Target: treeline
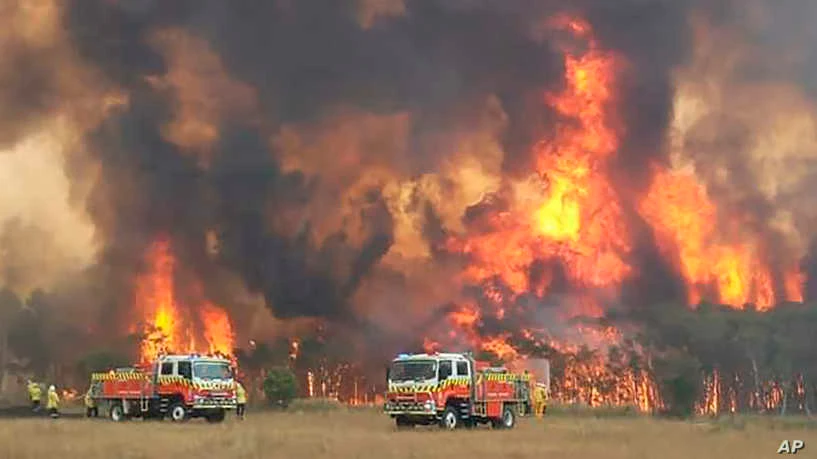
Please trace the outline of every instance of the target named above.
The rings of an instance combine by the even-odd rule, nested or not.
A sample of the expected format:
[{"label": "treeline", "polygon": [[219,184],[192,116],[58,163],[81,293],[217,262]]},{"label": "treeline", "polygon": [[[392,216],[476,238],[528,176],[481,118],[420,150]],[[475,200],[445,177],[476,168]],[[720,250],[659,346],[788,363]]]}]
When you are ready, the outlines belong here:
[{"label": "treeline", "polygon": [[139,335],[116,336],[118,327],[100,326],[95,317],[89,317],[81,313],[81,308],[73,313],[67,313],[58,299],[44,290],[35,290],[25,299],[6,287],[0,291],[0,396],[4,393],[9,383],[19,383],[25,377],[33,377],[41,381],[53,382],[60,385],[80,388],[87,384],[89,373],[114,366],[128,365],[128,350],[135,349],[139,340]]},{"label": "treeline", "polygon": [[743,310],[720,305],[702,304],[693,309],[671,304],[660,305],[630,314],[630,320],[639,326],[638,343],[642,345],[669,411],[674,414],[685,415],[702,405],[704,412],[712,413],[753,411],[787,413],[798,410],[810,415],[816,401],[817,381],[817,305],[786,303],[767,311],[758,311],[749,305]]},{"label": "treeline", "polygon": [[284,338],[268,342],[258,342],[248,348],[235,350],[241,374],[249,386],[259,393],[271,368],[288,368],[295,374],[300,396],[328,397],[350,402],[373,401],[375,395],[382,387],[386,373],[364,365],[370,361],[349,362],[349,349],[344,343],[311,337],[296,341]]},{"label": "treeline", "polygon": [[782,304],[768,311],[758,311],[750,305],[743,309],[704,303],[693,309],[682,304],[666,303],[628,313],[611,315],[604,320],[631,336],[619,345],[603,350],[594,350],[584,347],[568,351],[527,343],[519,344],[529,354],[551,359],[552,389],[555,397],[566,403],[636,405],[643,409],[678,416],[697,414],[715,415],[733,412],[786,413],[797,412],[810,415],[817,402],[817,304]]}]

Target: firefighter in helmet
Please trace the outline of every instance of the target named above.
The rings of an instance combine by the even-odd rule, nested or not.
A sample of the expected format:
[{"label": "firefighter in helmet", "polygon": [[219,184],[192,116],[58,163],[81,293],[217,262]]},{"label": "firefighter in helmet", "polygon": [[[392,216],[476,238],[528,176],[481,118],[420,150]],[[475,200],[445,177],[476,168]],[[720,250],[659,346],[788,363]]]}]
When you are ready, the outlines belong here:
[{"label": "firefighter in helmet", "polygon": [[98,417],[98,408],[96,402],[92,396],[92,391],[90,387],[84,397],[84,402],[86,409],[86,417],[90,418],[93,417]]},{"label": "firefighter in helmet", "polygon": [[40,407],[41,395],[41,390],[40,385],[30,379],[27,382],[27,389],[33,412],[39,411]]},{"label": "firefighter in helmet", "polygon": [[546,408],[547,400],[547,391],[543,383],[537,383],[535,387],[533,395],[534,409],[534,413],[536,417],[540,419],[544,416]]},{"label": "firefighter in helmet", "polygon": [[235,387],[237,405],[236,410],[236,414],[239,419],[244,419],[245,410],[247,401],[247,394],[245,389],[240,381],[236,381],[236,389]]},{"label": "firefighter in helmet", "polygon": [[59,417],[59,407],[60,399],[58,394],[54,385],[50,385],[47,394],[47,409],[51,417],[55,419]]}]

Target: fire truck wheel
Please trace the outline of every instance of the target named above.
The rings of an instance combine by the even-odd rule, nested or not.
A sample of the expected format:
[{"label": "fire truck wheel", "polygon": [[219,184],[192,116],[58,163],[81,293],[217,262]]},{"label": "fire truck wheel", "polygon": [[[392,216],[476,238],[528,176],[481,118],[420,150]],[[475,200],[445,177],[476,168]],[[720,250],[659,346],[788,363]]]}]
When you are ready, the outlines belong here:
[{"label": "fire truck wheel", "polygon": [[450,430],[454,430],[460,426],[460,420],[459,415],[457,411],[454,407],[450,406],[444,410],[441,420],[441,427]]},{"label": "fire truck wheel", "polygon": [[171,406],[169,411],[170,419],[175,422],[183,422],[188,420],[189,416],[187,409],[184,405],[180,403],[176,403]]},{"label": "fire truck wheel", "polygon": [[515,425],[515,415],[514,411],[511,406],[506,406],[503,410],[502,417],[492,423],[492,427],[500,429],[512,429]]},{"label": "fire truck wheel", "polygon": [[126,416],[124,412],[124,409],[121,403],[113,403],[110,407],[109,413],[109,417],[115,422],[120,422],[125,420]]},{"label": "fire truck wheel", "polygon": [[395,423],[397,428],[401,430],[409,429],[414,428],[415,424],[405,417],[401,416],[399,416],[395,418]]}]

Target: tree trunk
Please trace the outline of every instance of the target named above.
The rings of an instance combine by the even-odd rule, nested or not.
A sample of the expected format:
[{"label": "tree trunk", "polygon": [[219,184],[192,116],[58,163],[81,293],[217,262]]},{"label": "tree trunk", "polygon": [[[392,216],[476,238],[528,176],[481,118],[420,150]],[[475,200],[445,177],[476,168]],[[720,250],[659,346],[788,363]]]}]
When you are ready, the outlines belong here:
[{"label": "tree trunk", "polygon": [[781,389],[783,393],[783,394],[780,413],[781,417],[786,415],[787,402],[788,398],[788,384],[785,383],[781,385]]},{"label": "tree trunk", "polygon": [[758,367],[755,357],[751,354],[750,358],[752,365],[753,376],[754,384],[754,403],[760,407],[762,411],[765,407],[765,395],[761,386]]}]

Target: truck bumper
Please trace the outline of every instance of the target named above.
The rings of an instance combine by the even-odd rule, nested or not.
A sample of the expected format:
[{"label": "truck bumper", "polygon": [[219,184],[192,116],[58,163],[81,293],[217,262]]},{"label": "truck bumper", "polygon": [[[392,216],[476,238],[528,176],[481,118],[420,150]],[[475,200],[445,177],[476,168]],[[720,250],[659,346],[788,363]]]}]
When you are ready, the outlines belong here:
[{"label": "truck bumper", "polygon": [[204,399],[202,400],[198,400],[193,404],[192,408],[196,410],[223,409],[236,409],[236,402],[232,400]]},{"label": "truck bumper", "polygon": [[391,402],[384,405],[384,412],[393,417],[400,416],[423,417],[436,418],[437,416],[436,407],[432,404],[427,404],[415,402]]}]

